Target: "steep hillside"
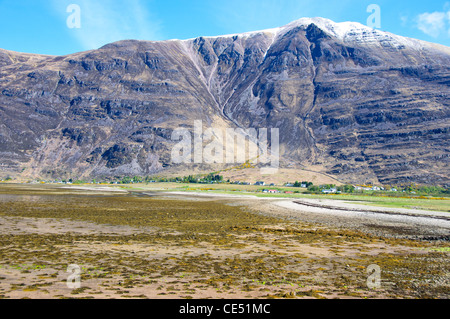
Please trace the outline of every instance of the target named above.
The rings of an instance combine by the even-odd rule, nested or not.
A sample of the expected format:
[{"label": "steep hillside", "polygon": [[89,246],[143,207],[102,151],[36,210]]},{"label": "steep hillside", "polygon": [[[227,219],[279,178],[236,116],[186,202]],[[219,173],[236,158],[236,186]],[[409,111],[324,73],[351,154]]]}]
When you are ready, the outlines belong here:
[{"label": "steep hillside", "polygon": [[234,35],[159,42],[137,41],[120,41],[96,50],[58,57],[24,54],[0,50],[0,176],[9,175],[32,177],[67,177],[145,175],[179,168],[171,162],[170,154],[174,143],[171,139],[173,129],[181,127],[192,128],[195,120],[202,120],[205,127],[280,128],[281,167],[308,167],[348,182],[415,183],[449,184],[450,48],[403,37],[372,29],[356,23],[335,23],[323,18],[299,20],[280,28]]}]

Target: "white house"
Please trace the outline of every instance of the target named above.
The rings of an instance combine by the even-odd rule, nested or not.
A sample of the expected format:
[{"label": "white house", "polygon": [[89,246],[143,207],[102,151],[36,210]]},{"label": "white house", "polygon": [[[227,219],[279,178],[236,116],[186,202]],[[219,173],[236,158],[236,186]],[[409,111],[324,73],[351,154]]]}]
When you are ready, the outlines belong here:
[{"label": "white house", "polygon": [[323,188],[322,193],[327,194],[333,193],[337,193],[337,189],[336,188],[332,188],[330,189],[324,189]]}]

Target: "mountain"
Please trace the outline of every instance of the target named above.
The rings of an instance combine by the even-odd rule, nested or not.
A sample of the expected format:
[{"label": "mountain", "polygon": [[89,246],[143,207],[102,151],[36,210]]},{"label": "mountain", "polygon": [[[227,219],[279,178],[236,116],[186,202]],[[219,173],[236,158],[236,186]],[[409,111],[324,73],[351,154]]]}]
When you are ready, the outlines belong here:
[{"label": "mountain", "polygon": [[[373,29],[357,23],[337,23],[321,18],[304,18],[279,28],[233,35],[157,42],[128,40],[109,44],[100,49],[63,56],[44,56],[0,50],[0,175],[11,175],[25,178],[44,177],[99,177],[129,175],[147,175],[181,168],[171,162],[172,131],[178,127],[192,128],[195,120],[202,120],[205,127],[280,128],[280,159],[282,167],[307,168],[334,176],[343,181],[355,183],[368,181],[385,184],[420,183],[445,185],[449,183],[450,48]],[[211,169],[206,165],[194,165],[193,169]]]}]

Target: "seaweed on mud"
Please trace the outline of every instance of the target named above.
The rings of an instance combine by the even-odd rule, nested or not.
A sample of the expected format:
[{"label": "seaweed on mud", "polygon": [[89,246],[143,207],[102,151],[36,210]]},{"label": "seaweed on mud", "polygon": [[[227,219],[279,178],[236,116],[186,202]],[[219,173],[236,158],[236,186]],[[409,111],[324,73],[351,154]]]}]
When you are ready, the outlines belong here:
[{"label": "seaweed on mud", "polygon": [[[61,195],[46,188],[45,194],[34,192],[32,202],[27,200],[27,191],[9,190],[16,195],[15,200],[0,200],[0,217],[8,217],[67,220],[94,223],[101,229],[106,225],[128,227],[127,232],[82,234],[67,230],[52,234],[32,232],[0,233],[0,277],[1,297],[7,298],[12,291],[24,293],[24,298],[38,292],[49,294],[54,298],[97,298],[101,297],[138,298],[174,295],[180,298],[191,298],[199,295],[228,297],[233,296],[271,298],[401,297],[414,298],[449,298],[450,269],[447,246],[443,243],[433,243],[399,239],[388,239],[356,231],[318,227],[299,222],[292,222],[249,212],[238,206],[230,206],[216,200],[188,201],[118,195]],[[92,286],[63,293],[58,288],[67,280],[67,267],[70,263],[82,266],[82,281]],[[380,265],[382,284],[380,289],[370,290],[366,284],[367,277],[366,268],[372,264]],[[28,276],[27,283],[21,283],[18,275]],[[376,247],[384,247],[381,253]]]}]

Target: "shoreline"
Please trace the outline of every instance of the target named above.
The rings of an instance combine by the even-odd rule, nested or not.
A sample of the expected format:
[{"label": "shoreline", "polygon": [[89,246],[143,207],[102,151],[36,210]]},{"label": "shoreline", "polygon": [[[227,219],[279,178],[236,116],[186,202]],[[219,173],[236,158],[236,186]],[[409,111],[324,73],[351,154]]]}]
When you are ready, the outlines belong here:
[{"label": "shoreline", "polygon": [[394,208],[348,203],[344,200],[328,199],[283,198],[261,197],[250,195],[240,195],[191,192],[175,192],[167,191],[157,195],[172,196],[186,198],[191,197],[208,198],[214,200],[232,201],[232,205],[243,206],[252,211],[271,216],[340,228],[358,230],[378,236],[424,240],[450,240],[450,214],[439,211],[429,211],[417,209]]},{"label": "shoreline", "polygon": [[210,192],[184,191],[156,188],[122,188],[107,186],[64,186],[52,188],[67,191],[73,190],[75,195],[79,191],[84,191],[88,194],[103,194],[111,196],[139,196],[181,199],[189,201],[195,200],[200,201],[217,200],[233,206],[241,206],[255,213],[290,220],[296,220],[336,228],[358,230],[378,236],[414,239],[426,239],[450,241],[450,213],[437,211],[408,208],[388,207],[355,203],[345,199],[286,197],[263,197],[252,194],[234,194]]}]

